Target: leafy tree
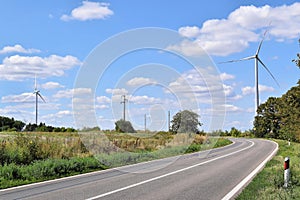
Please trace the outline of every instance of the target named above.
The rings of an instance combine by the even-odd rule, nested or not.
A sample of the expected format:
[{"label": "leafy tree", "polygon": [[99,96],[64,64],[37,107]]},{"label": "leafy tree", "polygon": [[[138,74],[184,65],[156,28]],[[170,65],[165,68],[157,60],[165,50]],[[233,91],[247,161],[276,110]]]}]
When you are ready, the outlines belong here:
[{"label": "leafy tree", "polygon": [[234,137],[240,137],[242,133],[240,132],[242,131],[240,131],[234,127],[232,127],[229,134]]},{"label": "leafy tree", "polygon": [[284,102],[283,106],[281,107],[282,123],[281,131],[283,135],[283,139],[287,139],[289,138],[300,141],[300,79],[297,86],[291,88],[287,93],[282,96],[282,102]]},{"label": "leafy tree", "polygon": [[282,101],[280,98],[270,97],[267,101],[259,106],[257,111],[257,115],[255,118],[254,124],[255,136],[260,137],[265,137],[278,138],[279,134],[280,127],[282,122],[281,121],[282,117],[281,112]]},{"label": "leafy tree", "polygon": [[15,120],[14,118],[10,118],[2,116],[0,116],[0,131],[21,131],[25,125],[26,124],[21,121]]},{"label": "leafy tree", "polygon": [[174,116],[172,122],[171,120],[172,125],[171,128],[171,132],[176,133],[195,133],[199,132],[198,126],[199,126],[203,125],[198,121],[199,116],[197,113],[187,110],[183,110],[185,111],[180,111]]},{"label": "leafy tree", "polygon": [[279,98],[271,97],[264,103],[259,106],[258,110],[258,114],[255,118],[254,125],[254,132],[255,136],[260,137],[267,137],[285,139],[290,139],[296,141],[300,141],[300,83],[300,79],[297,86],[293,87],[280,97]]},{"label": "leafy tree", "polygon": [[131,123],[131,122],[123,120],[122,118],[120,121],[119,119],[116,123],[115,121],[115,128],[116,132],[127,133],[136,133],[136,132]]}]

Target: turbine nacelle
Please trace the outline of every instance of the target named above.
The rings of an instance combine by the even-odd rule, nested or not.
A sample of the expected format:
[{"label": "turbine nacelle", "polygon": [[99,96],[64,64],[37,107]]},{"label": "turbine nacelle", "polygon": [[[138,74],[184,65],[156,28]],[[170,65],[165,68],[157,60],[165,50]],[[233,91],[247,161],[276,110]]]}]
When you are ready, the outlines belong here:
[{"label": "turbine nacelle", "polygon": [[256,97],[256,112],[259,105],[259,96],[258,79],[258,63],[260,63],[266,70],[278,86],[280,87],[278,82],[275,78],[274,76],[264,63],[262,61],[259,57],[259,53],[261,49],[262,44],[265,38],[267,31],[265,31],[262,39],[259,44],[257,51],[256,51],[255,55],[239,59],[235,60],[225,61],[227,62],[220,62],[223,63],[229,63],[242,61],[254,59],[255,61],[255,79]]}]

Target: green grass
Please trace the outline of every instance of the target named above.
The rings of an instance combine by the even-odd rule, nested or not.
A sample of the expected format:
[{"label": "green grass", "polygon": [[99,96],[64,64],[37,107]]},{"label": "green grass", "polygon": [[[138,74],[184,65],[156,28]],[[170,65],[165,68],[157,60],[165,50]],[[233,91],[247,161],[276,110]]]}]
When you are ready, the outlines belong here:
[{"label": "green grass", "polygon": [[[179,134],[175,136],[168,133],[160,133],[148,138],[146,136],[139,138],[124,134],[115,134],[99,135],[99,133],[89,135],[86,137],[79,137],[79,135],[67,133],[64,138],[62,134],[57,135],[54,133],[32,133],[19,134],[14,133],[10,134],[2,134],[0,138],[0,189],[31,183],[54,179],[67,176],[125,165],[173,156],[224,146],[232,142],[223,138],[208,138],[205,136],[185,134]],[[81,141],[87,139],[98,151],[100,147],[102,153],[87,152]],[[120,149],[113,151],[117,147],[113,145],[117,145]],[[91,157],[93,153],[95,157]]]},{"label": "green grass", "polygon": [[0,167],[0,189],[21,185],[31,183],[63,177],[89,172],[97,170],[106,169],[106,167],[99,162],[99,161],[92,157],[88,157],[84,158],[59,159],[51,159],[36,161],[28,165],[17,165],[13,163],[6,165]]},{"label": "green grass", "polygon": [[111,167],[116,167],[148,161],[158,159],[190,153],[211,149],[228,145],[232,143],[230,140],[223,138],[209,138],[210,143],[200,144],[194,143],[187,145],[174,146],[170,146],[165,148],[153,151],[140,151],[130,152],[126,151],[122,152],[116,152],[108,154],[104,153],[95,155],[98,160],[105,165]]},{"label": "green grass", "polygon": [[[265,167],[251,182],[242,192],[236,199],[239,200],[277,200],[300,199],[300,144],[292,142],[290,146],[288,146],[287,141],[275,140],[279,145],[279,150],[272,160],[267,163]],[[284,170],[283,166],[284,162],[284,157],[290,157],[290,161],[291,179],[288,188],[283,188],[284,180],[283,173],[284,175]]]}]

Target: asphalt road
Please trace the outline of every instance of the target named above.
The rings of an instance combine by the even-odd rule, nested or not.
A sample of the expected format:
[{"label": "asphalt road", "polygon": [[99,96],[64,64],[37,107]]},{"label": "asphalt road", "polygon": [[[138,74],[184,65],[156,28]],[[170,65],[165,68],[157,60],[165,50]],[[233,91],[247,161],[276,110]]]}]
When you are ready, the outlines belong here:
[{"label": "asphalt road", "polygon": [[234,143],[228,146],[204,152],[196,153],[164,159],[128,166],[71,177],[3,190],[0,190],[0,199],[28,199],[32,200],[49,199],[109,199],[113,200],[130,199],[141,199],[145,200],[150,199],[164,199],[181,200],[185,199],[192,200],[211,199],[209,200],[231,199],[243,186],[242,182],[246,183],[259,167],[263,161],[270,158],[276,151],[277,145],[274,143],[266,140],[248,139],[232,139]]}]

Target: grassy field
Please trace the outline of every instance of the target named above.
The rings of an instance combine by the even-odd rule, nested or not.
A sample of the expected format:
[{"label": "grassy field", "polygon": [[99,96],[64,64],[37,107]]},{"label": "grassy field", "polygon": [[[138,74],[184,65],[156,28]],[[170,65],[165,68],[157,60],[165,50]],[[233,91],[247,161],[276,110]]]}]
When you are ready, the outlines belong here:
[{"label": "grassy field", "polygon": [[62,133],[39,133],[35,132],[25,133],[2,133],[0,135],[0,188],[5,188],[62,177],[120,166],[188,153],[224,146],[231,143],[229,140],[222,138],[209,137],[201,135],[191,134],[178,134],[174,135],[164,132],[160,132],[153,134],[147,134],[143,133],[131,134],[105,133],[98,132]]},{"label": "grassy field", "polygon": [[[273,140],[279,144],[279,150],[277,154],[266,166],[252,181],[242,192],[236,199],[239,200],[279,200],[300,199],[300,143],[291,143],[290,147],[287,141],[277,140]],[[284,181],[284,157],[290,157],[290,162],[291,178],[288,189],[283,187]]]}]

